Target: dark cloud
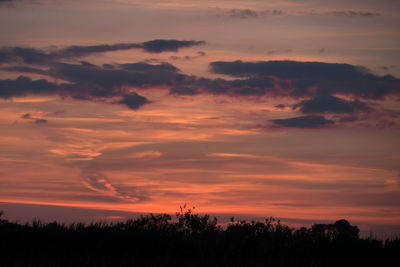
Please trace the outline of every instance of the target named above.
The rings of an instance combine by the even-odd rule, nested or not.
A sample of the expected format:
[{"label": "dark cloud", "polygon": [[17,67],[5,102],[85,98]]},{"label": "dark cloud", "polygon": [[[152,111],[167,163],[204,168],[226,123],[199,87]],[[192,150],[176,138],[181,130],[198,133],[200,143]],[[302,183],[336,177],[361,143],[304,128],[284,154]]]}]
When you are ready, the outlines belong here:
[{"label": "dark cloud", "polygon": [[250,77],[252,78],[245,79],[241,79],[229,81],[225,81],[230,87],[237,88],[243,88],[264,89],[270,89],[274,88],[274,79],[267,77]]},{"label": "dark cloud", "polygon": [[137,63],[133,63],[125,64],[120,65],[121,68],[125,70],[131,71],[144,73],[147,72],[168,72],[172,74],[175,73],[179,72],[180,70],[174,66],[168,63],[163,62],[157,65],[153,65],[141,62]]},{"label": "dark cloud", "polygon": [[101,98],[123,97],[118,103],[126,105],[135,110],[144,104],[151,102],[145,98],[134,93],[129,93],[129,87],[138,87],[145,88],[155,86],[167,85],[171,87],[182,84],[186,76],[179,73],[179,69],[167,63],[162,63],[157,65],[153,65],[145,63],[140,63],[124,64],[106,68],[84,63],[78,64],[58,63],[54,63],[45,74],[54,78],[65,80],[66,83],[57,84],[51,83],[43,79],[35,81],[27,77],[21,76],[14,80],[9,79],[5,80],[0,80],[0,97],[5,99],[13,97],[23,96],[31,94],[57,94],[63,97],[71,97],[79,99],[105,102]]},{"label": "dark cloud", "polygon": [[103,64],[102,68],[103,67],[105,69],[114,69],[114,65],[110,64]]},{"label": "dark cloud", "polygon": [[[316,62],[276,61],[252,62],[235,61],[231,62],[214,62],[210,63],[211,72],[228,75],[239,78],[233,80],[205,78],[187,75],[174,66],[168,63],[151,64],[143,62],[120,64],[104,64],[100,67],[84,60],[77,63],[66,63],[51,56],[56,53],[72,56],[77,56],[92,50],[96,52],[117,49],[128,49],[129,45],[123,44],[112,46],[96,46],[86,47],[88,50],[76,46],[56,52],[47,53],[33,49],[10,49],[23,59],[17,60],[21,64],[1,68],[1,70],[24,73],[45,75],[60,82],[56,83],[49,82],[45,79],[35,80],[22,76],[14,80],[0,80],[0,98],[16,97],[31,94],[55,94],[60,96],[93,101],[123,104],[134,110],[151,101],[132,92],[133,87],[143,89],[155,87],[168,89],[170,94],[181,95],[193,95],[203,93],[208,93],[217,95],[222,94],[237,96],[301,97],[312,98],[298,103],[293,107],[306,114],[313,113],[345,113],[366,112],[369,108],[366,104],[358,100],[346,100],[331,96],[335,94],[343,94],[354,99],[361,98],[383,99],[387,94],[400,94],[400,80],[391,76],[377,76],[370,73],[367,69],[347,64],[339,64]],[[178,49],[179,47],[193,45],[197,41],[155,40],[147,42],[149,49],[161,51]],[[10,54],[0,52],[0,58],[7,60]],[[44,65],[37,67],[39,61]]]},{"label": "dark cloud", "polygon": [[238,18],[242,19],[253,18],[258,17],[258,13],[252,10],[248,9],[231,9],[233,10],[229,10],[227,13],[228,16],[234,18]]},{"label": "dark cloud", "polygon": [[278,15],[282,15],[287,14],[284,11],[280,10],[263,10],[265,11],[261,11],[260,14],[263,16]]},{"label": "dark cloud", "polygon": [[4,3],[19,2],[23,0],[0,0],[0,4]]},{"label": "dark cloud", "polygon": [[273,124],[274,123],[275,127],[284,127],[303,128],[317,128],[333,124],[334,123],[332,120],[328,120],[326,119],[322,116],[299,116],[301,117],[297,117],[285,119],[280,119],[272,120]]},{"label": "dark cloud", "polygon": [[169,51],[177,52],[179,49],[199,45],[205,44],[205,41],[196,41],[192,40],[188,41],[172,40],[164,40],[160,39],[158,40],[154,40],[141,43],[122,43],[109,45],[107,44],[87,46],[72,46],[61,49],[49,51],[34,48],[16,47],[0,47],[0,63],[24,62],[28,64],[43,65],[47,65],[60,59],[73,58],[78,58],[97,53],[111,52],[113,51],[133,49],[141,49],[149,53],[159,53]]},{"label": "dark cloud", "polygon": [[110,45],[104,44],[106,45],[82,46],[71,46],[58,51],[54,54],[64,58],[69,57],[81,57],[89,54],[96,53],[100,53],[121,50],[136,49],[140,48],[149,53],[159,53],[168,51],[172,51],[176,52],[180,49],[205,44],[205,41],[183,40],[170,40],[158,39],[140,43],[122,43]]},{"label": "dark cloud", "polygon": [[280,50],[270,50],[265,53],[268,55],[278,54],[285,53],[290,53],[294,50],[290,49],[282,49]]},{"label": "dark cloud", "polygon": [[[3,67],[2,70],[45,75],[64,80],[69,83],[62,86],[63,92],[68,91],[67,95],[83,98],[87,98],[86,94],[98,96],[122,96],[118,89],[125,85],[144,88],[154,86],[170,86],[172,94],[193,94],[203,92],[218,94],[245,95],[289,96],[298,97],[314,97],[320,95],[345,94],[352,97],[382,99],[387,95],[400,92],[400,80],[391,76],[377,76],[370,73],[367,69],[347,64],[339,64],[316,62],[277,61],[251,62],[236,61],[232,62],[210,62],[211,72],[223,74],[241,78],[236,80],[210,79],[184,75],[179,69],[168,63],[150,64],[144,62],[116,65],[105,64],[101,67],[81,60],[80,64],[64,63],[53,60],[62,56],[77,56],[92,52],[99,52],[136,47],[131,44],[118,44],[116,45],[92,46],[83,47],[73,46],[66,49],[48,53],[30,48],[15,48],[1,49],[0,58],[6,61],[14,57],[21,57],[20,61],[33,65],[42,64],[49,68],[46,70],[23,65]],[[195,41],[155,40],[143,43],[143,47],[155,52],[175,50],[181,47],[202,43]],[[9,95],[18,95],[18,89]],[[4,98],[5,93],[1,91],[0,95]],[[27,90],[19,88],[21,92]],[[84,93],[79,95],[79,91]]]},{"label": "dark cloud", "polygon": [[364,98],[380,99],[389,94],[400,94],[400,80],[390,75],[382,76],[378,76],[371,73],[366,69],[362,67],[347,64],[312,62],[282,61],[273,61],[251,62],[234,61],[232,62],[214,62],[210,63],[210,69],[213,73],[229,75],[235,77],[247,77],[250,79],[278,78],[290,83],[286,87],[274,92],[281,96],[303,96],[328,95],[337,93]]},{"label": "dark cloud", "polygon": [[202,45],[205,44],[205,41],[196,41],[192,40],[188,41],[170,40],[164,40],[160,39],[158,40],[154,40],[145,42],[141,44],[141,49],[142,47],[144,51],[151,53],[158,53],[170,51],[175,52],[182,48],[190,47],[198,45]]},{"label": "dark cloud", "polygon": [[4,80],[0,80],[0,98],[4,98],[6,99],[17,96],[24,96],[28,94],[53,94],[58,90],[59,86],[53,83],[48,82],[48,81],[43,79],[34,81],[26,76],[21,76],[14,80],[8,79]]},{"label": "dark cloud", "polygon": [[281,109],[282,109],[286,107],[286,105],[284,104],[279,104],[274,107]]},{"label": "dark cloud", "polygon": [[258,90],[253,88],[242,88],[234,91],[235,94],[239,95],[248,96],[259,95],[263,95],[266,93],[262,90]]},{"label": "dark cloud", "polygon": [[199,51],[195,54],[197,55],[191,56],[187,56],[189,55],[182,57],[181,57],[174,55],[169,57],[170,60],[179,60],[183,59],[188,60],[196,59],[197,58],[206,56],[206,53],[202,51]]},{"label": "dark cloud", "polygon": [[335,11],[327,13],[328,14],[337,16],[352,17],[373,17],[380,16],[380,14],[375,12],[371,12],[355,11],[349,10],[351,11]]},{"label": "dark cloud", "polygon": [[345,116],[341,118],[340,117],[339,122],[345,123],[348,122],[353,122],[358,120],[359,118],[356,116]]},{"label": "dark cloud", "polygon": [[43,65],[47,64],[51,62],[55,59],[60,57],[53,54],[47,53],[41,50],[32,48],[16,47],[0,47],[0,63],[23,62],[28,64]]},{"label": "dark cloud", "polygon": [[393,69],[397,67],[396,65],[390,65],[388,66],[381,66],[381,69],[387,71]]},{"label": "dark cloud", "polygon": [[249,77],[270,75],[281,78],[291,79],[324,79],[331,80],[352,78],[356,76],[366,75],[367,71],[365,68],[352,66],[353,65],[345,64],[314,62],[282,61],[271,61],[249,62],[245,62],[238,60],[239,61],[227,62],[214,62],[210,63],[211,71],[215,73],[228,75],[238,77]]},{"label": "dark cloud", "polygon": [[35,123],[38,124],[43,124],[48,122],[47,120],[43,119],[35,118],[30,115],[32,114],[27,113],[25,115],[24,113],[21,117],[22,119],[31,120]]},{"label": "dark cloud", "polygon": [[321,95],[323,96],[318,96],[310,100],[306,100],[294,105],[293,108],[295,109],[299,107],[302,113],[354,113],[360,111],[367,111],[371,109],[368,105],[364,103],[357,100],[352,101],[348,101],[343,99],[328,95]]},{"label": "dark cloud", "polygon": [[[267,77],[263,78],[253,77],[247,79],[227,80],[216,78],[218,79],[212,79],[202,78],[191,76],[187,76],[179,83],[181,84],[177,88],[185,87],[185,90],[194,94],[194,92],[201,93],[209,93],[218,95],[222,94],[235,95],[263,95],[269,91],[274,91],[274,79],[269,78]],[[183,92],[182,89],[179,89],[180,92]]]},{"label": "dark cloud", "polygon": [[13,3],[18,2],[30,2],[28,1],[33,2],[32,0],[0,0],[0,3],[5,2],[3,3],[8,2],[15,2]]},{"label": "dark cloud", "polygon": [[4,71],[20,73],[34,74],[47,75],[47,72],[43,70],[35,68],[24,66],[12,66],[8,67],[0,68],[0,70],[4,70]]},{"label": "dark cloud", "polygon": [[35,119],[35,123],[40,124],[47,123],[48,121],[44,119]]},{"label": "dark cloud", "polygon": [[142,106],[147,103],[150,103],[150,101],[146,98],[137,94],[138,93],[134,93],[130,94],[124,95],[122,100],[117,103],[128,105],[127,106],[130,108],[134,110],[136,110]]},{"label": "dark cloud", "polygon": [[163,63],[165,64],[154,65],[143,63],[124,64],[112,69],[95,66],[89,66],[78,64],[57,63],[53,65],[49,71],[50,75],[56,78],[59,78],[74,83],[73,86],[70,86],[71,90],[75,88],[83,88],[87,91],[95,92],[106,95],[114,95],[119,94],[118,89],[123,86],[147,87],[165,85],[172,85],[179,82],[185,78],[185,75],[178,73],[178,69],[169,64]]},{"label": "dark cloud", "polygon": [[122,50],[126,50],[136,48],[142,48],[141,44],[133,43],[120,43],[118,44],[108,45],[104,45],[82,46],[71,46],[60,50],[52,54],[63,58],[74,57],[80,57],[91,54],[96,53],[101,53]]},{"label": "dark cloud", "polygon": [[188,87],[172,87],[169,92],[170,94],[181,95],[195,95],[200,93],[196,90],[196,89]]},{"label": "dark cloud", "polygon": [[31,119],[31,115],[28,113],[24,114],[20,117],[23,119]]},{"label": "dark cloud", "polygon": [[226,12],[226,16],[233,18],[245,19],[261,17],[269,16],[274,15],[284,15],[285,13],[284,11],[280,10],[264,10],[259,12],[249,9],[232,9]]}]

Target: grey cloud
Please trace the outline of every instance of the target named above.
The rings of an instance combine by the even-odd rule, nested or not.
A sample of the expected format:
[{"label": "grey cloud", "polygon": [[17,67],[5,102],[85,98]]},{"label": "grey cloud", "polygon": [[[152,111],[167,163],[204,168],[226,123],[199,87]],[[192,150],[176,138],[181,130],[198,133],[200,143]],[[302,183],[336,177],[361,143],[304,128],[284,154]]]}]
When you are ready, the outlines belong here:
[{"label": "grey cloud", "polygon": [[348,101],[343,99],[328,95],[322,95],[314,98],[310,100],[306,100],[296,104],[292,107],[295,109],[299,107],[302,113],[354,113],[358,111],[367,111],[372,109],[366,104],[357,100],[352,101]]},{"label": "grey cloud", "polygon": [[326,79],[331,80],[352,78],[355,76],[359,77],[366,74],[367,70],[361,67],[357,67],[347,64],[312,62],[286,61],[270,61],[248,62],[239,61],[227,62],[218,61],[209,63],[212,73],[224,74],[236,77],[250,77],[268,75],[275,76],[281,78],[310,79]]},{"label": "grey cloud", "polygon": [[120,50],[126,50],[136,48],[141,48],[141,44],[131,43],[120,43],[118,44],[108,45],[104,45],[82,46],[72,46],[59,50],[52,55],[57,56],[62,58],[75,57],[81,57],[90,54],[95,53],[99,53],[115,51]]},{"label": "grey cloud", "polygon": [[157,65],[153,65],[145,63],[140,62],[138,63],[132,63],[119,65],[125,70],[139,72],[165,72],[176,73],[180,71],[180,70],[171,64],[163,62]]},{"label": "grey cloud", "polygon": [[268,89],[268,88],[272,89],[274,86],[274,79],[267,77],[251,77],[247,79],[241,79],[229,81],[225,82],[230,86],[234,88],[241,88],[245,87],[245,88],[249,87],[255,89]]},{"label": "grey cloud", "polygon": [[257,11],[249,9],[231,9],[225,13],[228,17],[232,18],[245,19],[262,17],[274,15],[284,15],[285,13],[284,11],[280,10],[269,10]]},{"label": "grey cloud", "polygon": [[286,12],[282,10],[278,9],[264,10],[258,11],[250,9],[232,9],[225,12],[224,15],[230,18],[246,19],[253,18],[259,18],[271,16],[294,15],[300,15],[298,14],[307,15],[338,16],[342,17],[357,18],[357,17],[362,18],[374,17],[381,16],[381,14],[377,12],[368,11],[350,10],[336,10],[325,12],[310,10],[312,11],[298,12]]},{"label": "grey cloud", "polygon": [[61,49],[49,51],[34,48],[16,47],[0,47],[0,63],[24,62],[28,64],[47,65],[60,59],[73,58],[77,58],[97,53],[111,52],[112,51],[134,49],[141,49],[149,53],[159,53],[169,51],[177,52],[180,49],[205,44],[205,41],[167,40],[160,39],[139,43],[121,43],[109,45],[107,44],[87,46],[71,46]]},{"label": "grey cloud", "polygon": [[24,62],[30,64],[40,64],[44,65],[52,62],[56,58],[60,58],[52,54],[47,53],[41,50],[32,48],[16,47],[0,47],[0,63],[20,62]]},{"label": "grey cloud", "polygon": [[144,104],[151,102],[143,97],[136,94],[130,94],[128,90],[121,88],[125,85],[129,86],[144,87],[167,84],[172,85],[182,80],[185,76],[177,73],[178,69],[169,64],[150,65],[145,63],[125,64],[111,69],[107,69],[90,64],[78,64],[56,63],[45,73],[49,76],[65,80],[70,83],[57,84],[51,83],[43,79],[35,81],[27,77],[21,76],[15,80],[0,80],[0,97],[5,99],[18,96],[22,96],[30,94],[57,94],[64,97],[66,96],[81,99],[97,101],[98,98],[123,96],[123,99],[117,103],[124,104],[135,110]]},{"label": "grey cloud", "polygon": [[197,58],[206,56],[206,52],[200,51],[199,51],[195,54],[197,55],[191,56],[187,56],[189,55],[182,57],[184,58],[177,56],[174,55],[169,57],[169,59],[174,60],[179,60],[183,59],[188,60],[192,60]]},{"label": "grey cloud", "polygon": [[159,39],[158,40],[154,40],[145,42],[141,44],[141,49],[142,47],[144,51],[151,53],[158,53],[170,51],[175,52],[182,48],[190,47],[198,45],[204,45],[206,41],[196,41],[192,40],[188,41],[170,40],[167,40]]},{"label": "grey cloud", "polygon": [[381,66],[381,69],[387,71],[393,69],[397,67],[396,65],[390,65],[388,66]]},{"label": "grey cloud", "polygon": [[49,122],[45,119],[35,119],[35,123],[38,124],[43,124]]},{"label": "grey cloud", "polygon": [[194,88],[186,87],[172,87],[169,92],[170,94],[181,95],[195,95],[200,93]]},{"label": "grey cloud", "polygon": [[348,11],[336,11],[328,12],[327,14],[331,15],[349,17],[373,17],[380,16],[380,14],[375,12],[371,12],[367,11],[368,12],[360,11],[356,11],[350,10]]},{"label": "grey cloud", "polygon": [[284,104],[279,104],[274,107],[281,109],[282,109],[286,107],[286,105]]},{"label": "grey cloud", "polygon": [[282,15],[286,14],[284,11],[280,10],[263,10],[265,11],[261,11],[260,13],[262,16],[277,15]]},{"label": "grey cloud", "polygon": [[25,0],[0,0],[0,4],[1,6],[4,2],[4,6],[5,5],[13,7],[15,3],[23,2]]},{"label": "grey cloud", "polygon": [[169,93],[176,94],[184,94],[209,93],[219,95],[219,94],[242,95],[263,95],[269,92],[275,91],[274,84],[274,79],[266,77],[261,78],[257,77],[252,77],[245,79],[230,80],[201,78],[192,76],[185,76],[185,78],[178,82],[179,86],[175,87],[176,88]]},{"label": "grey cloud", "polygon": [[53,65],[49,72],[51,76],[75,83],[73,87],[86,88],[91,91],[100,93],[103,95],[114,95],[118,93],[118,88],[124,85],[130,86],[145,87],[161,85],[172,85],[184,79],[185,75],[177,73],[177,69],[171,65],[168,64],[152,65],[145,63],[125,64],[120,67],[122,68],[104,68],[96,66],[88,66],[80,64],[75,64],[59,63]]},{"label": "grey cloud", "polygon": [[4,80],[0,80],[0,98],[4,98],[7,99],[16,96],[23,96],[29,94],[51,94],[55,93],[58,89],[58,85],[51,83],[44,79],[38,80],[33,81],[33,80],[29,78],[24,76],[20,76],[15,80],[8,79]]},{"label": "grey cloud", "polygon": [[235,18],[239,18],[243,19],[252,18],[258,17],[258,13],[252,10],[248,9],[233,9],[227,12],[227,13],[229,17]]},{"label": "grey cloud", "polygon": [[47,75],[47,72],[43,70],[36,68],[29,67],[25,66],[12,66],[8,67],[0,68],[0,70],[4,70],[4,71],[20,73],[34,74]]},{"label": "grey cloud", "polygon": [[345,116],[341,118],[340,117],[339,122],[345,123],[348,122],[353,122],[358,120],[359,118],[356,116]]},{"label": "grey cloud", "polygon": [[249,79],[264,79],[273,77],[289,81],[289,85],[274,93],[280,96],[303,96],[327,95],[339,93],[362,98],[381,99],[390,94],[400,94],[400,80],[390,75],[382,76],[378,76],[371,73],[366,69],[362,67],[347,64],[312,62],[278,61],[244,62],[240,61],[226,62],[210,62],[210,69],[213,73],[229,75],[235,77],[246,77]]},{"label": "grey cloud", "polygon": [[41,119],[32,117],[31,114],[27,113],[25,115],[24,113],[21,117],[22,119],[31,120],[35,123],[38,124],[43,124],[49,122],[45,119]]},{"label": "grey cloud", "polygon": [[[23,55],[25,64],[0,68],[9,71],[44,75],[66,82],[55,84],[43,79],[35,81],[27,77],[21,76],[14,80],[0,80],[0,98],[7,98],[32,94],[56,94],[62,97],[70,97],[87,100],[123,104],[134,110],[151,101],[130,91],[132,87],[144,89],[154,87],[167,88],[170,94],[183,95],[194,95],[202,93],[221,94],[240,96],[302,97],[313,98],[296,104],[294,108],[299,108],[304,114],[315,113],[345,113],[366,112],[370,109],[366,104],[358,100],[344,100],[330,95],[337,94],[344,94],[354,99],[365,98],[382,99],[391,94],[400,94],[400,80],[391,76],[378,76],[371,73],[365,68],[344,64],[339,64],[315,62],[277,61],[249,62],[236,61],[232,62],[210,62],[210,70],[215,73],[230,75],[239,79],[228,80],[219,78],[213,79],[186,75],[174,66],[168,63],[151,64],[142,62],[98,66],[84,60],[79,63],[62,63],[49,58],[49,54],[39,52],[33,49],[23,50],[16,50],[18,55]],[[162,42],[166,40],[155,40],[153,49],[175,49],[176,43]],[[48,62],[39,68],[25,65],[28,61],[37,66],[37,62]],[[88,51],[80,50],[75,47],[73,51],[74,56]],[[89,50],[103,51],[111,48],[107,46]],[[188,45],[196,41],[187,41]]]},{"label": "grey cloud", "polygon": [[20,117],[23,119],[30,119],[31,117],[32,116],[28,113],[24,114]]},{"label": "grey cloud", "polygon": [[0,3],[7,2],[21,2],[25,0],[0,0]]},{"label": "grey cloud", "polygon": [[259,90],[251,88],[241,88],[243,89],[238,89],[234,91],[235,94],[240,95],[246,96],[259,95],[263,95],[266,93],[262,90]]},{"label": "grey cloud", "polygon": [[147,103],[150,103],[150,101],[146,98],[137,94],[138,93],[131,93],[133,94],[124,95],[122,100],[117,103],[128,105],[127,106],[130,108],[134,110],[136,110],[142,106]]},{"label": "grey cloud", "polygon": [[103,44],[105,45],[82,46],[71,46],[56,52],[54,54],[64,58],[67,57],[81,57],[89,54],[96,53],[110,52],[112,51],[134,49],[142,49],[146,52],[151,53],[159,53],[163,52],[172,51],[176,52],[180,49],[205,44],[205,41],[185,40],[172,40],[159,39],[138,43],[120,43],[111,45]]},{"label": "grey cloud", "polygon": [[284,127],[303,128],[317,128],[330,125],[334,123],[332,120],[328,120],[326,119],[322,116],[299,116],[301,117],[297,117],[285,119],[280,119],[272,120],[273,124],[274,123],[275,127]]},{"label": "grey cloud", "polygon": [[270,50],[265,53],[268,55],[270,55],[284,53],[290,53],[294,51],[291,49],[279,49],[277,50]]}]

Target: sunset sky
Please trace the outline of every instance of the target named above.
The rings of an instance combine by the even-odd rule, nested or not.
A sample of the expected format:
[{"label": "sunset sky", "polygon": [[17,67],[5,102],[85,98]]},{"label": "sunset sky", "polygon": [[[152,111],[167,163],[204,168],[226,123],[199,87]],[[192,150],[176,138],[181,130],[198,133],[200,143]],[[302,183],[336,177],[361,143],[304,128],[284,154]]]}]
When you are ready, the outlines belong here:
[{"label": "sunset sky", "polygon": [[295,226],[344,218],[368,231],[384,236],[400,234],[400,2],[396,0],[279,0],[221,1],[69,0],[0,0],[0,210],[5,211],[5,218],[22,221],[37,218],[56,220],[124,219],[134,214],[149,213],[175,213],[183,203],[196,207],[197,212],[218,215],[230,214],[250,218],[277,217]]}]

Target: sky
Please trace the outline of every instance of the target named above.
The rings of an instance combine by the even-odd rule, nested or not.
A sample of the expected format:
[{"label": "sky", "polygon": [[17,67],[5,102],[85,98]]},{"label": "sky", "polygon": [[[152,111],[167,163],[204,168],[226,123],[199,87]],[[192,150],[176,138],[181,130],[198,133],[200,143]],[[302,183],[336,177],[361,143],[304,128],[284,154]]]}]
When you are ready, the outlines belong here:
[{"label": "sky", "polygon": [[368,233],[383,237],[400,235],[400,67],[400,3],[396,0],[278,0],[222,1],[60,0],[1,0],[0,5],[0,208],[6,218],[22,221],[37,218],[63,221],[125,218],[146,213],[174,213],[185,203],[200,213],[213,214],[224,218],[230,214],[250,218],[276,217],[295,226],[346,219]]}]

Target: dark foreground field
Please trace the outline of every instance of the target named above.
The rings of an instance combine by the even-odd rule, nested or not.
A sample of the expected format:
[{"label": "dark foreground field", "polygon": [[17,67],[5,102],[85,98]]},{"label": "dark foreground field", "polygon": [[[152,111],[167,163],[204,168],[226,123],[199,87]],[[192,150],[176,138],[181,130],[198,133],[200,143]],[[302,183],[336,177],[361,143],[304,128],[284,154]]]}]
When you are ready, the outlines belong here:
[{"label": "dark foreground field", "polygon": [[75,224],[67,226],[57,223],[48,223],[34,222],[23,225],[0,219],[0,266],[94,266],[98,267],[105,266],[309,266],[400,266],[400,239],[388,240],[384,242],[372,239],[360,239],[358,235],[359,229],[342,219],[332,224],[317,224],[308,229],[304,228],[297,230],[292,229],[271,218],[261,222],[232,221],[226,228],[218,227],[216,219],[212,220],[206,215],[202,216],[194,214],[189,211],[178,213],[176,218],[166,215],[151,215],[122,223],[94,223],[89,225]]}]

